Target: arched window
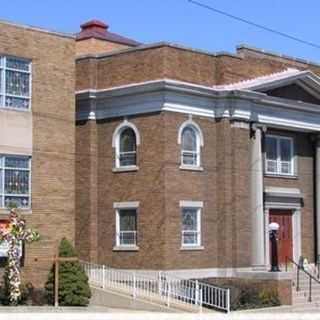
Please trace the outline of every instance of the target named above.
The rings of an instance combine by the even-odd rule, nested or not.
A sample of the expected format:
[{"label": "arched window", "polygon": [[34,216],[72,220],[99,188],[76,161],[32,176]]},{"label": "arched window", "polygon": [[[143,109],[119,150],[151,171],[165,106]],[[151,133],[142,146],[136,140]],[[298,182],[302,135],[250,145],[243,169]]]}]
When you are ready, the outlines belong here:
[{"label": "arched window", "polygon": [[199,126],[191,119],[189,119],[180,126],[178,138],[178,142],[181,146],[181,166],[190,167],[200,167],[201,163],[201,146],[203,146],[203,138],[201,130]]},{"label": "arched window", "polygon": [[115,169],[119,168],[123,168],[126,170],[138,170],[137,163],[137,146],[140,145],[140,135],[138,130],[136,126],[132,123],[125,119],[122,123],[120,123],[113,133],[112,142],[112,147],[115,148]]},{"label": "arched window", "polygon": [[188,165],[197,166],[200,164],[200,147],[195,129],[190,126],[188,126],[183,129],[182,133],[181,154],[182,159],[181,163],[184,165]]},{"label": "arched window", "polygon": [[117,158],[117,167],[137,166],[136,165],[136,158],[137,148],[136,137],[135,133],[133,129],[129,127],[127,127],[122,130],[121,131],[119,135]]}]

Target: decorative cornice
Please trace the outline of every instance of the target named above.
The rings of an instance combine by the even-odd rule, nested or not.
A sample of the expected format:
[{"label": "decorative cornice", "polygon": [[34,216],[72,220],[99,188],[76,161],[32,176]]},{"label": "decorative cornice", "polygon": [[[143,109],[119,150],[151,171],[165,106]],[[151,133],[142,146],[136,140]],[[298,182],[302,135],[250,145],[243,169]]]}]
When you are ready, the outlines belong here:
[{"label": "decorative cornice", "polygon": [[216,90],[212,88],[168,79],[160,79],[142,83],[138,83],[101,90],[84,90],[76,92],[77,104],[77,120],[87,119],[94,111],[96,119],[100,119],[164,111],[176,112],[214,118],[219,118],[223,117],[270,125],[308,131],[320,131],[320,105],[269,96],[263,93],[246,90]]}]

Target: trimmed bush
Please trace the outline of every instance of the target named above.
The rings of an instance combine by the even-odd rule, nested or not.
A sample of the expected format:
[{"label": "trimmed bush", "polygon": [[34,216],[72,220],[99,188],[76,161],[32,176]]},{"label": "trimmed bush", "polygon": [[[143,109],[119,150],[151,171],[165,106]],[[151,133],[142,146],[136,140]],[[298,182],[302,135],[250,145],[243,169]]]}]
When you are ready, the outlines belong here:
[{"label": "trimmed bush", "polygon": [[[91,296],[90,288],[88,282],[88,278],[85,273],[79,262],[75,261],[76,262],[59,262],[59,305],[64,306],[86,306],[89,304],[89,300]],[[59,257],[76,257],[77,254],[74,248],[71,244],[67,239],[63,238],[60,243],[59,248]],[[53,265],[49,274],[45,287],[49,304],[54,304],[54,265]]]}]

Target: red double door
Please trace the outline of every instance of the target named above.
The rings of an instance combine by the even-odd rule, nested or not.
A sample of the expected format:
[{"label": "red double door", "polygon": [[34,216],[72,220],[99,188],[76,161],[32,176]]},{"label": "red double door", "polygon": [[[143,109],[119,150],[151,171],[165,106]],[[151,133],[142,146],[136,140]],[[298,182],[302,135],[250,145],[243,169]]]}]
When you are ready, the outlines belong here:
[{"label": "red double door", "polygon": [[279,263],[281,264],[285,263],[287,257],[291,259],[293,258],[293,249],[292,226],[292,210],[287,210],[271,209],[269,212],[269,223],[274,222],[278,223],[280,227],[277,235],[278,241],[278,253]]}]

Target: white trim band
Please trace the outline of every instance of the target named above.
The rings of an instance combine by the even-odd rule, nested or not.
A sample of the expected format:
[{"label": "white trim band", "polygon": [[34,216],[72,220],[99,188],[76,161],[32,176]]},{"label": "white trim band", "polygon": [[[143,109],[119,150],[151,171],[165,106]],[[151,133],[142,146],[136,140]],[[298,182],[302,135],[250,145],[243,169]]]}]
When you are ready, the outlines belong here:
[{"label": "white trim band", "polygon": [[116,209],[120,209],[135,208],[139,208],[140,202],[138,201],[133,201],[129,202],[114,202],[113,204],[113,208]]},{"label": "white trim band", "polygon": [[203,201],[193,201],[183,200],[179,202],[179,206],[181,207],[190,208],[203,208]]}]

